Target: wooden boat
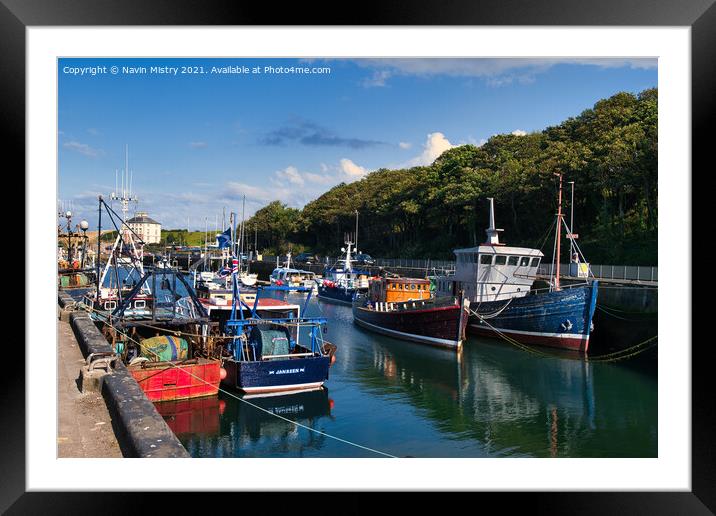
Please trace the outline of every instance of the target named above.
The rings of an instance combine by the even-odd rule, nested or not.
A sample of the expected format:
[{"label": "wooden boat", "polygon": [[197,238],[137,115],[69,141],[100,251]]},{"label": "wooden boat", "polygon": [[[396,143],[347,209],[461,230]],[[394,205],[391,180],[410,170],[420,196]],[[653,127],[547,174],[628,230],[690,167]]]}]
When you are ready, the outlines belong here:
[{"label": "wooden boat", "polygon": [[469,314],[467,304],[463,303],[460,297],[448,296],[435,298],[430,294],[430,280],[397,277],[383,278],[371,280],[368,295],[358,295],[353,303],[353,314],[355,323],[369,330],[404,340],[453,349],[460,349],[465,337],[465,329]]},{"label": "wooden boat", "polygon": [[[493,199],[490,199],[490,227],[486,230],[488,238],[484,244],[473,248],[455,250],[456,266],[454,274],[435,278],[438,295],[448,295],[462,291],[470,302],[472,313],[468,325],[468,332],[479,335],[504,338],[506,336],[524,344],[531,344],[587,352],[593,326],[592,321],[597,301],[598,281],[586,277],[585,282],[568,285],[560,285],[560,265],[558,259],[552,268],[555,272],[547,289],[532,289],[543,253],[537,249],[507,246],[499,241],[498,232],[503,230],[495,228]],[[565,224],[561,211],[561,189],[562,179],[560,174],[560,194],[555,248],[559,257],[560,228]],[[588,264],[582,259],[581,268],[588,271]]]}]

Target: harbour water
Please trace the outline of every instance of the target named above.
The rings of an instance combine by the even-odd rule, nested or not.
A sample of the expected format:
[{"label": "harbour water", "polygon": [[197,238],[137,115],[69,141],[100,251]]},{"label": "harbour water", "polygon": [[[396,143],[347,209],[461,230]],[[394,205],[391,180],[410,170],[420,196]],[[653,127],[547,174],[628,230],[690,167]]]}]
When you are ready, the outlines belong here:
[{"label": "harbour water", "polygon": [[[325,390],[241,401],[239,392],[219,393],[219,397],[156,404],[159,411],[193,457],[381,457],[376,451],[399,457],[657,457],[657,383],[655,363],[645,365],[632,360],[613,363],[590,362],[570,357],[547,357],[531,354],[500,340],[469,338],[460,354],[376,335],[354,325],[350,307],[328,304],[312,299],[308,311],[312,315],[324,315],[329,319],[327,339],[339,347]],[[288,294],[289,300],[302,302],[302,295]],[[289,421],[321,432],[312,432]]]}]

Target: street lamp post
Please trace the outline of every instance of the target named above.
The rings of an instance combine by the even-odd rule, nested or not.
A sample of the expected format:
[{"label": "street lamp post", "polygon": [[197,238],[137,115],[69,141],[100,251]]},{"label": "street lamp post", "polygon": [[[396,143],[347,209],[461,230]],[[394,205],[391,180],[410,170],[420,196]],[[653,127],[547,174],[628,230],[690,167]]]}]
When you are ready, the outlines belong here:
[{"label": "street lamp post", "polygon": [[570,180],[571,187],[570,218],[570,262],[572,258],[574,253],[574,236],[573,217],[574,195],[574,186],[575,182]]}]

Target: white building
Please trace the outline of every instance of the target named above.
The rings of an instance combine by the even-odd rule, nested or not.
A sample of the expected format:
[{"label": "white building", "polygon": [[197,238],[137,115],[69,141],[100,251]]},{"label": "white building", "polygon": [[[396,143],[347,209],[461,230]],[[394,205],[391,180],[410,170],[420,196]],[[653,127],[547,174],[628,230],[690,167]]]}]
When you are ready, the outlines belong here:
[{"label": "white building", "polygon": [[161,239],[161,224],[158,222],[150,218],[146,212],[137,212],[133,218],[127,220],[127,224],[146,244],[159,243]]}]

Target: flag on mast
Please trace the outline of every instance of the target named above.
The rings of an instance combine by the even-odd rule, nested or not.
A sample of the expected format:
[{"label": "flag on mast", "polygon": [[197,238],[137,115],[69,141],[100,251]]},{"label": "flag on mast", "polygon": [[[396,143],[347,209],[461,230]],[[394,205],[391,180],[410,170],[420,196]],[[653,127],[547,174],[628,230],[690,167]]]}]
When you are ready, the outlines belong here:
[{"label": "flag on mast", "polygon": [[217,246],[220,249],[228,247],[231,245],[231,227],[222,233],[216,236]]}]

